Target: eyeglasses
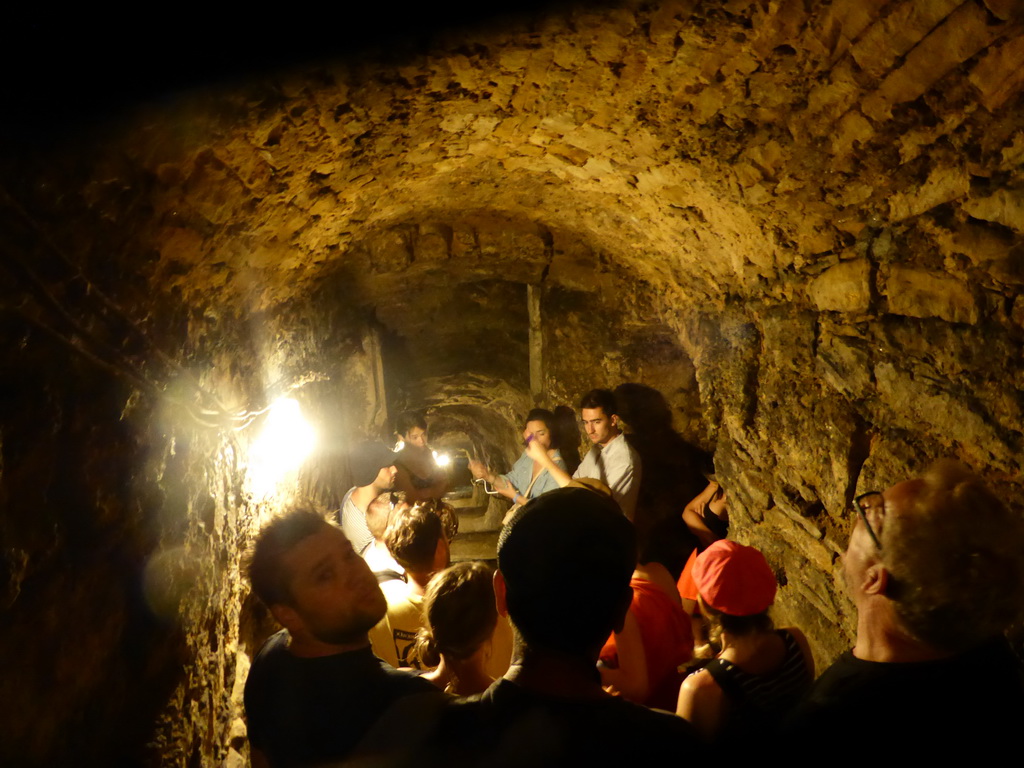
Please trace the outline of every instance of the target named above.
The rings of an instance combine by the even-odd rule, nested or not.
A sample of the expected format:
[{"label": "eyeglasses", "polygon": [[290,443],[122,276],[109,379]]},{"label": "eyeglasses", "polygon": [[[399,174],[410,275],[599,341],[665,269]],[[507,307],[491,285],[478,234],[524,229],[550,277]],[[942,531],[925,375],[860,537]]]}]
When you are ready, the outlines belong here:
[{"label": "eyeglasses", "polygon": [[872,540],[878,550],[882,550],[882,545],[880,540],[874,529],[869,522],[867,515],[867,510],[872,509],[878,509],[882,515],[885,510],[884,498],[882,492],[874,491],[870,491],[857,496],[853,501],[852,505],[863,521]]}]

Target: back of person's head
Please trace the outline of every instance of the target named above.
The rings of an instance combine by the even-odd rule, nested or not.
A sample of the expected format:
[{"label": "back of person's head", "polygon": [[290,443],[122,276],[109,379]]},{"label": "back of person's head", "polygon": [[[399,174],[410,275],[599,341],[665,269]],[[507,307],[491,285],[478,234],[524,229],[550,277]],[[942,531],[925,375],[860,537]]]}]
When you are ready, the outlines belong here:
[{"label": "back of person's head", "polygon": [[920,640],[940,650],[959,652],[1001,633],[1021,615],[1024,599],[1024,517],[1003,504],[980,478],[959,462],[944,460],[931,465],[921,477],[922,482],[909,508],[901,514],[886,515],[883,520],[881,556],[892,578],[887,592],[904,627]]},{"label": "back of person's head", "polygon": [[723,631],[735,636],[770,632],[774,626],[768,612],[777,592],[777,581],[774,573],[761,552],[755,548],[724,539],[713,543],[696,557],[691,575],[698,590],[702,612],[709,624],[709,638],[717,643]]},{"label": "back of person's head", "polygon": [[527,646],[575,654],[594,654],[622,620],[632,597],[629,582],[636,563],[634,529],[614,502],[588,489],[567,487],[549,492],[531,501],[517,512],[501,532],[498,544],[498,565],[506,587],[506,602],[511,620]]},{"label": "back of person's head", "polygon": [[299,504],[265,524],[259,532],[247,557],[246,568],[253,591],[266,606],[290,605],[292,601],[289,585],[291,575],[282,562],[282,558],[298,543],[330,526],[323,513],[311,505]]},{"label": "back of person's head", "polygon": [[454,539],[458,532],[459,528],[459,519],[457,514],[451,505],[439,498],[432,498],[417,502],[417,505],[426,510],[432,511],[440,518],[445,539],[450,543]]},{"label": "back of person's head", "polygon": [[409,410],[402,413],[398,416],[395,422],[395,431],[398,435],[403,436],[408,435],[410,430],[417,427],[425,431],[427,430],[427,422],[422,412]]},{"label": "back of person's head", "polygon": [[440,654],[455,660],[469,659],[494,633],[497,617],[491,570],[481,562],[462,562],[454,565],[434,575],[428,584],[423,603],[423,613],[427,626],[420,630],[417,639],[418,656],[426,666],[433,667],[440,663]]},{"label": "back of person's head", "polygon": [[580,410],[601,408],[606,416],[618,415],[619,413],[616,397],[612,391],[598,388],[590,391],[584,395],[580,402]]},{"label": "back of person's head", "polygon": [[418,503],[408,508],[396,508],[385,532],[384,541],[395,560],[410,572],[424,573],[430,571],[433,567],[439,541],[444,537],[444,529],[440,518],[430,505]]},{"label": "back of person's head", "polygon": [[393,512],[397,508],[406,504],[404,491],[387,491],[378,495],[367,507],[366,518],[367,526],[375,540],[383,541],[386,530]]}]

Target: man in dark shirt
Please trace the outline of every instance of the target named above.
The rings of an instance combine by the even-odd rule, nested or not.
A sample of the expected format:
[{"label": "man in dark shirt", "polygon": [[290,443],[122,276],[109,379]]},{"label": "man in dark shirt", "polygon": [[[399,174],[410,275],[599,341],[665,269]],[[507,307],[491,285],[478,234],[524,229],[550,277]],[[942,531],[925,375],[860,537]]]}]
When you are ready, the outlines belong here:
[{"label": "man in dark shirt", "polygon": [[430,684],[407,673],[394,670],[372,655],[367,633],[384,615],[386,602],[366,561],[358,556],[343,533],[312,509],[298,509],[265,525],[258,536],[247,568],[254,591],[285,629],[269,638],[253,661],[246,683],[244,696],[253,765],[279,767],[318,764],[345,759],[374,722],[397,699],[412,694],[436,691]]},{"label": "man in dark shirt", "polygon": [[854,502],[857,519],[843,563],[848,589],[858,609],[857,644],[821,676],[794,717],[788,742],[822,754],[841,744],[844,755],[884,756],[889,762],[904,757],[918,762],[968,751],[975,758],[1016,748],[1024,715],[1024,679],[1021,665],[1002,636],[1024,603],[1024,518],[1001,503],[976,475],[954,461],[937,462],[920,478],[902,482],[884,491],[860,495]]},{"label": "man in dark shirt", "polygon": [[530,502],[516,513],[499,537],[495,592],[499,612],[510,618],[516,638],[509,672],[482,694],[449,705],[424,744],[412,751],[416,766],[538,766],[659,764],[672,755],[686,755],[689,761],[699,747],[688,723],[671,715],[655,712],[608,694],[602,688],[596,665],[601,646],[614,629],[620,629],[633,595],[629,581],[635,565],[635,538],[633,527],[613,501],[587,489],[569,487],[552,491]]}]

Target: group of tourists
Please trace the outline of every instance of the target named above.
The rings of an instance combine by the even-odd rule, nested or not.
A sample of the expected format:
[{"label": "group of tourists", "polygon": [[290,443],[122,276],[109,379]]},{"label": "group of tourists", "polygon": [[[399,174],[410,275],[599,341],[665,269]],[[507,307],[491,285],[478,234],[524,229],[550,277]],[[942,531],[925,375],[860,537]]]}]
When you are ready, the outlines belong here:
[{"label": "group of tourists", "polygon": [[1024,607],[1024,516],[1003,504],[977,476],[959,463],[941,460],[915,478],[852,500],[850,541],[841,566],[856,615],[856,644],[816,679],[814,658],[805,634],[795,626],[777,630],[769,613],[779,586],[773,567],[759,550],[729,538],[728,494],[714,475],[703,492],[639,536],[634,525],[642,469],[610,390],[595,390],[582,397],[579,415],[592,447],[572,473],[561,455],[558,422],[551,411],[532,409],[524,420],[522,454],[505,474],[473,459],[468,469],[513,504],[498,537],[496,570],[484,562],[451,563],[451,543],[459,528],[458,514],[444,499],[449,475],[433,461],[423,415],[405,413],[396,424],[401,450],[375,444],[362,445],[349,462],[354,482],[334,520],[302,504],[269,522],[258,535],[247,566],[254,591],[283,627],[255,656],[245,687],[245,705],[253,765],[617,765],[624,761],[753,757],[773,748],[808,757],[834,751],[896,760],[943,754],[968,745],[976,756],[1008,749],[1024,716],[1024,667],[1004,635]]},{"label": "group of tourists", "polygon": [[470,469],[474,477],[489,481],[498,492],[519,506],[553,489],[570,485],[575,481],[596,480],[607,488],[628,519],[634,520],[641,479],[641,460],[636,450],[631,446],[622,430],[617,400],[613,392],[605,389],[595,389],[586,394],[580,402],[581,422],[591,443],[591,449],[571,473],[560,451],[559,440],[565,438],[554,413],[546,409],[534,408],[527,416],[522,434],[525,448],[509,472],[497,475],[480,460],[470,460]]}]

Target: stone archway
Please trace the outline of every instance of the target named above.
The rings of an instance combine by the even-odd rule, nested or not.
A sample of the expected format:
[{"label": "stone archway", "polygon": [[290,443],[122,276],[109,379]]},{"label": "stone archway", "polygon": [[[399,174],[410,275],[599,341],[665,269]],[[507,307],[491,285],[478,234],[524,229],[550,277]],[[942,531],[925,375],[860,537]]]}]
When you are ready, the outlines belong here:
[{"label": "stone archway", "polygon": [[[594,383],[640,382],[664,393],[685,436],[710,450],[735,502],[736,537],[763,548],[781,580],[780,618],[806,626],[822,662],[846,647],[853,625],[836,566],[848,525],[844,506],[857,489],[891,484],[940,454],[956,456],[989,476],[1008,500],[1020,504],[1022,283],[1021,270],[1021,26],[1013,3],[996,0],[938,3],[837,1],[830,3],[628,3],[536,13],[501,28],[434,34],[429,44],[324,60],[169,97],[32,151],[5,153],[0,172],[7,369],[14,370],[0,422],[7,606],[16,620],[0,648],[47,636],[12,673],[26,695],[10,704],[21,747],[41,762],[57,759],[48,739],[59,729],[76,735],[88,754],[110,754],[116,741],[102,727],[132,707],[141,712],[127,756],[145,752],[147,723],[160,716],[155,748],[173,763],[241,759],[236,682],[245,675],[238,556],[263,509],[245,494],[247,432],[226,414],[260,409],[276,394],[293,390],[343,437],[387,429],[371,331],[389,338],[392,407],[433,407],[458,430],[485,404],[511,425],[530,403],[526,285],[544,291],[545,387],[551,402],[571,402]],[[163,563],[156,578],[188,587],[162,592],[165,614],[141,603],[129,581]],[[64,659],[67,702],[48,712],[43,681],[54,659]],[[85,718],[74,715],[107,675],[124,699]],[[495,450],[513,451],[494,424],[484,435]],[[82,628],[80,647],[58,640],[70,623]],[[138,693],[139,669],[159,692],[158,701]],[[96,674],[75,676],[96,657]]]}]

